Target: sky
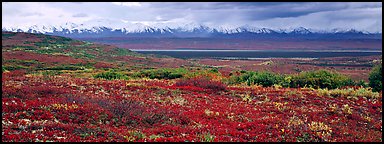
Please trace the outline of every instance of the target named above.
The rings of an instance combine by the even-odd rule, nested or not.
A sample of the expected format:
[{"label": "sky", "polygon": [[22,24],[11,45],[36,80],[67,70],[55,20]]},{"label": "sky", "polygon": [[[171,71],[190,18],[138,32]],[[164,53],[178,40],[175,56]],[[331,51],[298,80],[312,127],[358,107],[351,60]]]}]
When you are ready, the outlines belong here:
[{"label": "sky", "polygon": [[128,25],[128,23],[142,23],[148,25],[181,25],[189,23],[203,24],[212,27],[234,27],[246,25],[257,27],[261,27],[277,29],[287,29],[301,27],[314,29],[327,30],[336,28],[347,29],[353,29],[370,32],[382,32],[382,2],[65,2],[2,2],[2,27],[28,27],[34,25],[60,25],[69,22],[80,24],[104,25],[106,26],[123,27]]}]

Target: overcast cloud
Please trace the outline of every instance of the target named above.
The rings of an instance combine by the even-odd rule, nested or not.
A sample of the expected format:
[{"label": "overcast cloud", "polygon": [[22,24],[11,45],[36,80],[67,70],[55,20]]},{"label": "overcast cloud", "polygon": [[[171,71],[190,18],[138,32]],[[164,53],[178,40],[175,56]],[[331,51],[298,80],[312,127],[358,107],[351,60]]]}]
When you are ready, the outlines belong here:
[{"label": "overcast cloud", "polygon": [[133,22],[143,22],[150,25],[155,23],[176,24],[196,23],[203,24],[214,27],[231,25],[236,26],[249,25],[259,27],[287,29],[288,28],[303,27],[326,30],[335,28],[354,29],[372,32],[382,32],[382,2],[376,2],[292,2],[222,2],[139,2],[98,2],[66,3],[58,2],[54,3],[20,2],[2,2],[2,27],[15,26],[25,27],[37,24],[52,25],[59,25],[67,22],[71,22],[79,24],[84,23],[95,23],[108,26],[110,24],[122,26],[126,23]]}]

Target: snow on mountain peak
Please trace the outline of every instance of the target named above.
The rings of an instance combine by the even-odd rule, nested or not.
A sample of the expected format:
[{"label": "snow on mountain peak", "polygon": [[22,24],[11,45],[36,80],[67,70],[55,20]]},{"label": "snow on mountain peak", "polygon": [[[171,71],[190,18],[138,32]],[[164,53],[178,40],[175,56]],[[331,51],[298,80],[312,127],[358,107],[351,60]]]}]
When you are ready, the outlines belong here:
[{"label": "snow on mountain peak", "polygon": [[294,30],[290,32],[292,33],[299,34],[308,34],[313,33],[308,29],[303,27],[300,27],[293,29]]},{"label": "snow on mountain peak", "polygon": [[134,33],[173,33],[177,32],[198,33],[210,33],[217,32],[225,34],[244,33],[244,32],[260,34],[285,33],[297,34],[326,33],[357,33],[370,34],[369,32],[363,31],[359,31],[355,29],[337,28],[326,30],[313,29],[301,27],[284,29],[274,29],[262,27],[262,28],[250,25],[234,26],[236,25],[224,25],[220,26],[212,27],[205,25],[192,22],[183,24],[174,22],[142,22],[123,20],[110,20],[101,19],[95,20],[88,21],[82,24],[78,24],[70,22],[64,23],[60,25],[36,25],[20,27],[21,26],[9,27],[3,27],[2,30],[5,31],[21,32],[42,33],[53,33],[57,32],[62,33],[81,33],[85,32],[90,33],[101,33],[105,31],[116,32],[120,32],[125,34]]}]

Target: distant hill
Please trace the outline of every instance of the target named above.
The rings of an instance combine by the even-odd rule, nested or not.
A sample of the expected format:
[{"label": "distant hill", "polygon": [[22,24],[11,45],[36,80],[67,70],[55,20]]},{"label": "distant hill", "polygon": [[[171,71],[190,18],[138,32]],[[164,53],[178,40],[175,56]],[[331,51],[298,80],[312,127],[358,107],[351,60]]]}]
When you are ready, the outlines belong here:
[{"label": "distant hill", "polygon": [[35,34],[19,32],[2,32],[2,65],[3,69],[10,70],[22,69],[33,70],[59,69],[68,70],[73,70],[91,68],[111,68],[113,67],[118,68],[124,66],[149,67],[162,67],[163,65],[167,65],[171,66],[175,63],[188,63],[179,59],[170,58],[166,58],[160,63],[160,58],[150,55],[145,55],[133,52],[127,49],[121,48],[114,46],[102,44],[96,44],[89,42],[83,41],[57,36],[53,36],[42,34]]},{"label": "distant hill", "polygon": [[171,25],[161,24],[163,25],[148,25],[140,23],[129,23],[119,27],[114,26],[83,24],[67,23],[66,24],[53,26],[54,25],[36,25],[24,27],[3,27],[1,31],[38,33],[78,38],[87,38],[91,37],[95,38],[104,37],[145,37],[168,38],[241,38],[262,39],[275,38],[284,39],[288,38],[323,39],[381,39],[383,35],[379,32],[374,33],[365,31],[360,31],[353,29],[341,29],[319,30],[301,27],[289,29],[281,29],[263,28],[247,25],[237,27],[233,26],[223,27],[210,27],[200,24],[194,23]]},{"label": "distant hill", "polygon": [[113,45],[128,49],[230,49],[253,50],[284,50],[288,49],[301,50],[381,50],[382,46],[382,32],[374,32],[360,31],[353,29],[342,29],[318,30],[301,27],[289,29],[281,29],[261,28],[248,25],[237,27],[233,26],[221,27],[210,27],[196,23],[168,25],[169,24],[157,25],[148,25],[140,23],[129,23],[118,26],[114,26],[83,24],[68,23],[61,25],[36,25],[24,27],[3,27],[1,31],[36,33],[66,37],[100,43]]}]

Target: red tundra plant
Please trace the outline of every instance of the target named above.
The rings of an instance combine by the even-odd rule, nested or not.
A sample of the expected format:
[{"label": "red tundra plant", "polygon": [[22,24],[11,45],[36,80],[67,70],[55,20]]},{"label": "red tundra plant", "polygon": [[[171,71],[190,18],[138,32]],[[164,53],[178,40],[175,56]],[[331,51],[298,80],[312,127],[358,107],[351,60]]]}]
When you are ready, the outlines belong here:
[{"label": "red tundra plant", "polygon": [[27,72],[26,70],[22,69],[20,70],[16,70],[12,71],[2,72],[2,82],[4,82],[8,80],[18,80],[22,81],[25,77],[23,77]]},{"label": "red tundra plant", "polygon": [[211,90],[213,92],[225,91],[227,88],[228,87],[224,84],[218,81],[214,81],[207,79],[209,78],[201,77],[197,77],[193,78],[187,79],[182,79],[176,82],[175,85],[176,86],[192,86],[199,87],[205,89]]},{"label": "red tundra plant", "polygon": [[94,67],[98,69],[103,68],[112,68],[117,67],[111,63],[101,62],[96,62],[94,65]]},{"label": "red tundra plant", "polygon": [[[297,88],[248,87],[226,87],[217,82],[199,78],[176,80],[176,84],[169,86],[173,81],[106,80],[72,77],[68,75],[62,75],[49,79],[39,76],[22,75],[2,80],[2,140],[9,142],[39,141],[56,142],[99,142],[160,141],[177,142],[192,141],[196,142],[203,141],[214,142],[218,141],[275,142],[337,142],[341,141],[380,142],[382,138],[382,97],[371,99],[360,97],[356,99],[351,99],[344,97],[331,97],[318,95],[316,90]],[[224,86],[225,90],[218,93],[213,93],[210,85]]]}]

